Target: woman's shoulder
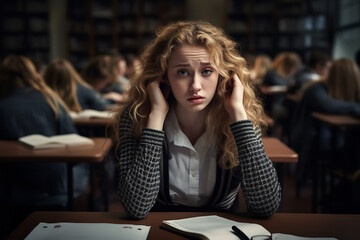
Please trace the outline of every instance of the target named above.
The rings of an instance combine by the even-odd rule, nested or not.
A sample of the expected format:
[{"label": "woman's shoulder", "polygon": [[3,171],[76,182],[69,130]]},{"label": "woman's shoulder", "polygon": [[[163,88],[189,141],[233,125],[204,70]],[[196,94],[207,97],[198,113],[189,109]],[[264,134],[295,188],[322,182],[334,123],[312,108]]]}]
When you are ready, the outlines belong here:
[{"label": "woman's shoulder", "polygon": [[90,88],[89,87],[79,83],[76,84],[77,90],[77,92],[91,92],[95,91],[94,89]]},{"label": "woman's shoulder", "polygon": [[325,82],[321,80],[316,80],[318,81],[309,82],[305,88],[304,92],[304,96],[308,94],[313,94],[320,91],[327,91],[327,86]]}]

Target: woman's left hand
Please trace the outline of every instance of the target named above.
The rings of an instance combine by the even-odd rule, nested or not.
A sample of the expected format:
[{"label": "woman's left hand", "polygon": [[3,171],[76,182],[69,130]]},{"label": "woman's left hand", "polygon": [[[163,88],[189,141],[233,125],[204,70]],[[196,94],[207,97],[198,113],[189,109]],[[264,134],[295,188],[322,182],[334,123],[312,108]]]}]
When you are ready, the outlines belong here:
[{"label": "woman's left hand", "polygon": [[243,99],[244,87],[239,78],[237,74],[234,74],[234,75],[228,83],[227,89],[227,93],[225,97],[224,104],[224,106],[226,110],[230,116],[232,122],[236,122],[238,121],[247,119],[247,115],[243,104]]}]

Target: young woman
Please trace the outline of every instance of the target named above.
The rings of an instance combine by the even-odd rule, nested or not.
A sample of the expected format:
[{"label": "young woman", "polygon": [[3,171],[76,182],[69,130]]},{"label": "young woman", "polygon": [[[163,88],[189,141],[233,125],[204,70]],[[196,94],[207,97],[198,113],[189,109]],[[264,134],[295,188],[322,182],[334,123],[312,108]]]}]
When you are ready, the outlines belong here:
[{"label": "young woman", "polygon": [[[5,58],[0,70],[0,139],[7,140],[17,140],[21,137],[32,134],[40,134],[48,136],[72,133],[76,133],[76,129],[71,119],[66,110],[66,106],[56,93],[49,88],[40,74],[36,72],[35,67],[28,57],[11,55]],[[29,206],[66,206],[66,165],[63,163],[23,163],[19,164],[9,164],[0,168],[0,202],[14,205],[19,204]],[[88,179],[87,165],[78,165],[74,167],[74,182],[75,184],[74,193],[76,197],[85,189]],[[11,192],[7,192],[10,188]]]},{"label": "young woman", "polygon": [[227,38],[221,30],[207,23],[195,22],[180,22],[164,27],[143,53],[139,70],[133,80],[128,100],[118,114],[115,129],[119,162],[119,194],[122,204],[130,216],[137,219],[145,217],[150,210],[227,210],[234,206],[241,186],[249,212],[259,216],[270,216],[278,209],[281,197],[281,190],[274,167],[264,152],[260,133],[262,108],[253,91],[244,59],[237,52],[235,43]]},{"label": "young woman", "polygon": [[55,91],[56,91],[69,108],[71,111],[78,112],[85,109],[94,109],[100,111],[104,111],[111,104],[105,99],[87,83],[84,81],[75,69],[70,62],[64,59],[56,59],[51,61],[46,70],[44,78],[47,84]]}]

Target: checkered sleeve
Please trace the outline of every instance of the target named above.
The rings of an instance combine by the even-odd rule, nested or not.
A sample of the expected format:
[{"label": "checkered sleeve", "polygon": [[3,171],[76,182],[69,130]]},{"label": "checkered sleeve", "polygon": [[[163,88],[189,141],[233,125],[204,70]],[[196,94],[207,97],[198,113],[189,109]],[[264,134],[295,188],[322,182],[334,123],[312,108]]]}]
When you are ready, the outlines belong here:
[{"label": "checkered sleeve", "polygon": [[272,163],[267,156],[264,150],[259,128],[254,129],[254,128],[250,120],[236,122],[231,124],[230,127],[236,142],[238,151],[241,173],[241,185],[245,200],[246,200],[248,211],[260,217],[267,217],[276,212],[280,204],[281,198],[281,187],[279,183],[276,171]]},{"label": "checkered sleeve", "polygon": [[128,112],[124,112],[120,122],[120,136],[122,136],[118,152],[119,156],[119,179],[118,192],[121,203],[131,218],[139,219],[144,218],[153,206],[156,200],[159,191],[160,183],[160,163],[162,152],[162,144],[164,137],[164,132],[146,128],[142,129],[142,134],[139,140],[133,133],[132,135],[129,131],[131,124],[130,118],[128,116]]}]

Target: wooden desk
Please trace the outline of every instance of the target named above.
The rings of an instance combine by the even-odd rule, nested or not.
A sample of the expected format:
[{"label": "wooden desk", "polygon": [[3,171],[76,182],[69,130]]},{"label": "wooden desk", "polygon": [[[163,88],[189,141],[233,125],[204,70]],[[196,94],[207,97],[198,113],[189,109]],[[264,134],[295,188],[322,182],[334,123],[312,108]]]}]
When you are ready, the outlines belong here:
[{"label": "wooden desk", "polygon": [[[88,146],[81,146],[75,147],[40,150],[34,150],[24,145],[17,141],[0,141],[0,163],[33,162],[62,162],[67,164],[67,181],[68,203],[70,209],[72,208],[73,202],[73,166],[79,163],[100,163],[102,162],[112,146],[112,140],[107,138],[92,138],[94,145]],[[94,186],[91,180],[91,186],[93,191]]]},{"label": "wooden desk", "polygon": [[274,214],[270,219],[253,219],[244,217],[239,214],[219,212],[150,212],[145,219],[136,221],[127,219],[125,213],[111,212],[35,212],[25,219],[25,221],[15,229],[8,239],[24,239],[39,222],[55,223],[60,222],[100,223],[135,224],[151,226],[147,240],[170,239],[174,240],[183,239],[189,239],[177,234],[169,232],[160,228],[162,220],[175,219],[215,214],[229,219],[241,222],[257,223],[263,226],[272,233],[283,233],[296,235],[306,237],[334,237],[340,240],[353,240],[359,238],[358,230],[360,227],[360,215],[344,215],[338,214],[334,215],[326,214],[304,214],[280,213]]},{"label": "wooden desk", "polygon": [[264,149],[268,157],[275,165],[275,167],[277,171],[279,181],[281,186],[283,186],[283,181],[284,167],[285,167],[284,163],[297,163],[298,161],[298,154],[291,149],[286,145],[279,140],[279,139],[272,137],[264,137],[262,138]]},{"label": "wooden desk", "polygon": [[284,86],[280,85],[278,86],[261,86],[260,89],[262,94],[267,95],[268,95],[285,94],[287,91],[287,87],[285,84]]},{"label": "wooden desk", "polygon": [[109,126],[113,123],[114,119],[112,118],[79,118],[77,119],[73,119],[74,124],[77,126],[82,126],[99,127],[105,127]]},{"label": "wooden desk", "polygon": [[293,94],[289,94],[291,93],[287,94],[286,95],[286,99],[293,102],[298,103],[300,102],[302,98],[302,94],[297,93]]},{"label": "wooden desk", "polygon": [[339,126],[347,126],[360,125],[360,119],[358,119],[348,115],[338,115],[326,114],[314,112],[311,115],[317,119],[329,124]]},{"label": "wooden desk", "polygon": [[[312,112],[312,116],[317,120],[316,124],[320,123],[324,123],[328,125],[332,131],[331,144],[331,148],[329,156],[326,161],[319,161],[316,158],[316,163],[317,165],[313,175],[313,189],[312,198],[313,212],[317,212],[318,196],[318,177],[320,181],[320,193],[322,204],[324,205],[326,182],[325,180],[324,169],[328,168],[330,173],[336,168],[340,169],[344,171],[344,175],[347,175],[346,171],[357,169],[352,169],[353,166],[349,166],[350,162],[354,158],[349,152],[350,149],[358,149],[359,144],[358,135],[360,124],[360,119],[358,119],[349,115],[323,114],[325,113]],[[336,143],[337,139],[333,135],[339,130],[346,131],[352,135],[354,139],[349,139],[345,138],[345,141],[341,151],[337,151]],[[329,161],[331,158],[336,159],[342,159],[341,162]],[[342,165],[335,166],[335,162],[337,164],[341,163]],[[332,177],[329,185],[333,184]]]},{"label": "wooden desk", "polygon": [[279,139],[272,137],[263,137],[262,139],[265,151],[270,160],[275,163],[296,163],[298,160],[298,154],[291,149],[286,145],[279,140]]}]

